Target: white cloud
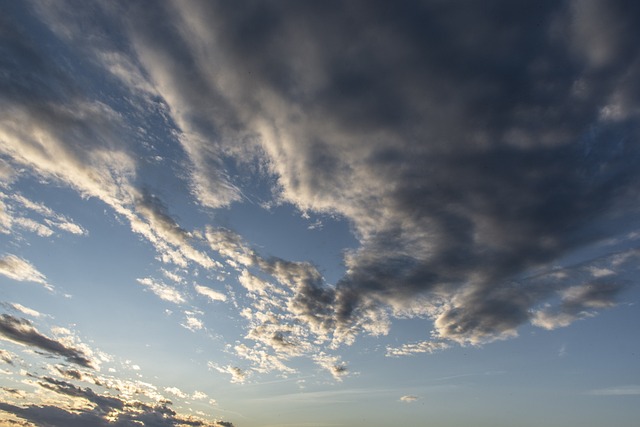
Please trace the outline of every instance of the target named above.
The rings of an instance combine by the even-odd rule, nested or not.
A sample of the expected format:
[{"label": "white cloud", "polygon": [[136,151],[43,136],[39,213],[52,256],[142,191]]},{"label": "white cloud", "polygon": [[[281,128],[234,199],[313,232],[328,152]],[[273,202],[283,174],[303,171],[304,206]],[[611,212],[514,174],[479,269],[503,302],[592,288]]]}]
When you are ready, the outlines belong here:
[{"label": "white cloud", "polygon": [[419,397],[414,395],[407,395],[400,397],[399,401],[406,403],[412,403],[419,399]]},{"label": "white cloud", "polygon": [[46,282],[46,277],[27,261],[19,257],[12,254],[7,254],[0,258],[0,273],[14,280],[21,281],[28,281],[38,283],[44,285],[47,289],[51,289],[51,286]]},{"label": "white cloud", "polygon": [[208,362],[208,367],[222,373],[231,374],[231,383],[237,383],[241,384],[245,382],[247,378],[247,373],[238,367],[230,365],[221,366],[213,362]]},{"label": "white cloud", "polygon": [[[203,400],[208,399],[208,395],[206,393],[199,391],[196,390],[191,396],[192,399],[197,400]],[[215,403],[215,400],[214,401]]]},{"label": "white cloud", "polygon": [[188,397],[188,395],[176,387],[165,387],[164,391],[165,390],[168,393],[172,394],[177,397],[184,399]]},{"label": "white cloud", "polygon": [[187,313],[186,322],[187,323],[182,324],[182,326],[194,332],[198,330],[200,330],[204,328],[204,326],[203,322],[192,314]]},{"label": "white cloud", "polygon": [[426,353],[430,354],[436,351],[440,351],[449,348],[451,344],[441,341],[420,341],[422,342],[404,344],[399,347],[387,347],[386,351],[386,355],[390,357],[406,356],[415,354]]},{"label": "white cloud", "polygon": [[43,315],[39,312],[30,308],[29,308],[17,303],[11,303],[10,305],[15,309],[22,313],[36,318],[41,316]]},{"label": "white cloud", "polygon": [[341,361],[339,356],[329,355],[323,352],[321,352],[313,357],[314,362],[321,367],[329,372],[333,377],[336,381],[341,382],[345,376],[349,374],[346,364]]},{"label": "white cloud", "polygon": [[172,287],[161,282],[156,281],[150,278],[143,278],[141,279],[137,279],[138,283],[147,287],[155,294],[162,299],[176,304],[181,304],[186,302],[184,296],[176,289]]},{"label": "white cloud", "polygon": [[201,285],[195,284],[194,287],[197,293],[203,295],[207,297],[212,301],[221,301],[223,302],[227,300],[227,298],[225,294],[219,292],[207,287]]}]

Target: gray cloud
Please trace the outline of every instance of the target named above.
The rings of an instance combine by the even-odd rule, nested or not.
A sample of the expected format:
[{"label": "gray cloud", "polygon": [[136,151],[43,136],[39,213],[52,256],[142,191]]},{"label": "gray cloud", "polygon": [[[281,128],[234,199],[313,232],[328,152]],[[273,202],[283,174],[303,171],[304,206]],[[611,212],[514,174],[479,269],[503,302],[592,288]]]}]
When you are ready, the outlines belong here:
[{"label": "gray cloud", "polygon": [[[239,271],[252,267],[272,276],[290,295],[282,296],[286,311],[324,342],[350,343],[358,333],[385,334],[390,331],[390,315],[423,316],[433,323],[435,342],[479,343],[515,336],[520,325],[529,322],[545,327],[568,324],[599,308],[611,307],[626,281],[618,280],[631,266],[606,265],[614,273],[606,281],[549,276],[573,253],[590,248],[594,253],[574,263],[594,262],[618,248],[597,247],[605,238],[622,236],[638,228],[638,114],[640,57],[634,40],[639,37],[638,4],[622,0],[587,3],[546,1],[526,6],[507,1],[469,3],[462,7],[437,1],[395,5],[380,1],[303,3],[299,2],[167,2],[150,9],[139,2],[118,2],[89,10],[100,15],[96,21],[115,23],[132,47],[115,55],[94,55],[95,65],[111,72],[133,93],[150,92],[164,100],[187,159],[191,190],[199,203],[212,209],[241,201],[247,177],[267,179],[278,202],[292,204],[301,210],[336,214],[350,221],[361,246],[345,256],[346,275],[335,284],[326,284],[314,265],[259,256],[229,230],[209,228],[204,235],[209,245]],[[117,137],[122,126],[111,108],[90,100],[78,100],[63,70],[21,31],[4,33],[22,67],[6,66],[9,78],[2,79],[3,103],[10,108],[4,123],[4,153],[44,174],[72,184],[84,194],[101,198],[130,220],[134,230],[153,242],[166,259],[181,266],[188,259],[208,268],[216,264],[189,244],[193,236],[180,227],[158,200],[133,186],[136,163]],[[92,51],[74,22],[90,9],[41,7],[43,18],[55,32]],[[60,166],[50,164],[24,125],[32,117],[62,154]],[[256,329],[255,338],[271,336],[274,349],[286,338],[269,328]],[[89,143],[95,135],[110,151],[100,157]],[[98,172],[99,181],[82,174],[78,165],[91,164]],[[422,343],[399,351],[413,353],[439,346]],[[258,289],[247,273],[243,284]],[[66,142],[65,133],[83,136]],[[38,76],[53,76],[44,83]]]},{"label": "gray cloud", "polygon": [[94,368],[91,360],[80,350],[70,347],[59,341],[47,337],[36,330],[28,320],[19,318],[3,313],[0,317],[0,334],[2,338],[24,345],[36,348],[45,352],[65,358],[68,362],[89,368]]},{"label": "gray cloud", "polygon": [[88,426],[103,427],[133,427],[141,425],[153,427],[166,427],[189,426],[205,427],[228,426],[234,426],[228,422],[207,422],[188,417],[179,416],[171,409],[165,405],[152,406],[140,403],[132,403],[124,413],[112,413],[109,419],[99,412],[83,409],[67,410],[59,407],[47,405],[38,405],[18,406],[0,401],[0,409],[30,422],[53,427],[84,427]]},{"label": "gray cloud", "polygon": [[[637,38],[637,21],[625,9],[638,7],[627,2],[596,2],[598,7],[574,13],[574,6],[547,1],[530,8],[502,1],[459,8],[434,1],[395,8],[383,2],[311,5],[306,4],[246,3],[241,7],[194,2],[180,10],[192,23],[211,22],[209,37],[243,84],[213,90],[242,115],[245,126],[258,132],[272,172],[277,177],[283,199],[304,209],[338,212],[351,220],[363,246],[347,258],[348,272],[334,290],[321,283],[300,288],[291,306],[318,329],[334,323],[343,331],[378,330],[365,316],[409,303],[416,296],[426,295],[440,302],[440,312],[432,315],[439,338],[478,343],[517,335],[518,326],[531,320],[531,310],[568,284],[559,282],[527,286],[520,280],[534,269],[549,269],[564,256],[610,236],[634,229],[638,182],[637,93],[627,75],[637,75],[638,51],[628,41]],[[598,22],[596,34],[584,32],[593,22]],[[195,55],[198,39],[188,44]]]}]

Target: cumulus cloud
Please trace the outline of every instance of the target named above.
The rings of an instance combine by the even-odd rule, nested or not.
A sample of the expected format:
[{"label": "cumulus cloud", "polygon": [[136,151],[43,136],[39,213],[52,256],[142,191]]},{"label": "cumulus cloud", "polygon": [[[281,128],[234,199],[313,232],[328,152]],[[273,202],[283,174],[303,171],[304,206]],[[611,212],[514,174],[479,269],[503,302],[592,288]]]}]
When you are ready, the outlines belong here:
[{"label": "cumulus cloud", "polygon": [[62,342],[48,337],[40,333],[28,320],[19,318],[3,313],[0,317],[0,338],[23,345],[35,348],[51,354],[65,358],[69,362],[84,367],[93,368],[94,364],[84,352],[76,348],[69,346]]},{"label": "cumulus cloud", "polygon": [[47,283],[45,275],[40,272],[30,263],[22,258],[12,254],[7,254],[0,258],[0,273],[11,279],[19,281],[27,281],[41,284],[50,290],[51,286]]}]

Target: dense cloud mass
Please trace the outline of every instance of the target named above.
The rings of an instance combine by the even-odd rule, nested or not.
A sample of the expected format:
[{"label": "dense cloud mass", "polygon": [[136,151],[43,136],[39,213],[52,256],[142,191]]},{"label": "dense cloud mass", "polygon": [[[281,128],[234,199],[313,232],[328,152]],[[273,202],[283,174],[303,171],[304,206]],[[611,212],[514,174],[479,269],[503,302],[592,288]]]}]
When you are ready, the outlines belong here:
[{"label": "dense cloud mass", "polygon": [[[351,220],[362,247],[346,257],[347,274],[332,288],[307,275],[296,287],[289,307],[314,330],[335,330],[344,339],[359,330],[385,334],[385,312],[420,312],[434,320],[436,338],[478,343],[515,335],[524,322],[547,325],[552,314],[537,312],[537,307],[570,285],[602,288],[600,308],[613,303],[615,294],[622,286],[615,276],[580,284],[527,276],[560,268],[563,256],[612,236],[634,231],[638,182],[637,72],[638,62],[636,6],[630,2],[593,2],[541,2],[525,6],[508,2],[468,4],[464,7],[440,2],[412,2],[398,6],[384,2],[324,3],[277,2],[232,4],[199,2],[169,4],[166,8],[180,17],[175,31],[161,32],[161,20],[134,5],[126,9],[136,24],[132,31],[139,59],[186,128],[213,136],[206,154],[218,150],[218,156],[237,155],[230,146],[257,145],[271,174],[277,179],[276,196],[305,210],[337,213]],[[280,278],[292,264],[262,264],[266,271]],[[565,300],[557,310],[574,319],[581,310]],[[176,70],[168,61],[177,57],[190,67]],[[421,309],[411,306],[417,296],[426,301]]]},{"label": "dense cloud mass", "polygon": [[[625,289],[636,260],[640,146],[638,129],[640,6],[633,1],[499,1],[455,3],[434,1],[392,3],[387,1],[323,2],[276,1],[256,2],[164,1],[150,6],[145,2],[34,2],[30,8],[61,45],[53,43],[54,55],[32,41],[27,31],[4,16],[0,34],[6,53],[0,63],[0,151],[7,173],[20,167],[104,202],[155,248],[162,262],[181,269],[193,264],[209,272],[224,268],[212,256],[226,259],[249,303],[239,311],[249,324],[244,342],[232,348],[258,372],[292,372],[286,361],[307,354],[338,381],[349,371],[338,357],[325,352],[353,342],[358,334],[383,335],[391,333],[393,318],[422,317],[434,328],[426,340],[386,350],[392,357],[443,350],[453,343],[478,344],[515,336],[520,326],[528,323],[547,329],[561,327],[615,305],[617,295]],[[291,204],[301,212],[328,213],[349,222],[360,246],[345,255],[346,274],[336,283],[327,283],[312,262],[291,261],[259,253],[235,231],[208,225],[192,232],[180,225],[140,173],[145,166],[138,155],[147,135],[137,129],[151,126],[150,111],[158,110],[182,157],[180,178],[187,180],[191,196],[202,209],[214,210],[252,199],[253,178],[267,183],[272,204]],[[42,349],[73,359],[20,320],[4,316],[5,336],[19,342],[38,340]],[[0,274],[46,284],[44,276],[23,259],[8,254],[0,260]],[[100,73],[128,104],[121,111],[113,98],[100,98],[100,89],[71,76],[75,73]],[[191,297],[154,278],[137,280],[164,301],[186,305]],[[67,55],[66,44],[86,56],[85,70],[71,69],[55,55]],[[229,374],[234,382],[244,383],[247,373],[236,366],[211,364],[212,369]],[[227,295],[195,283],[195,295],[225,304]],[[185,328],[202,330],[200,320],[191,316]]]}]

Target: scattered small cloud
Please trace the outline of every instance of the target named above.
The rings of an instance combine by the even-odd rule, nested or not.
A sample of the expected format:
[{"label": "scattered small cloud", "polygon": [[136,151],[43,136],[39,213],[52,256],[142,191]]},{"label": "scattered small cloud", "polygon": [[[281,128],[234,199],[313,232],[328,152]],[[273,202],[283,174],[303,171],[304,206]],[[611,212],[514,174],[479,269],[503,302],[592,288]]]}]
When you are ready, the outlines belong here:
[{"label": "scattered small cloud", "polygon": [[188,312],[185,321],[185,323],[181,324],[184,327],[194,332],[198,330],[202,330],[204,327],[204,323],[193,314],[190,314]]},{"label": "scattered small cloud", "polygon": [[213,362],[208,362],[207,366],[212,369],[218,372],[227,374],[231,375],[231,383],[243,384],[247,379],[247,373],[238,367],[230,365],[221,366]]}]

